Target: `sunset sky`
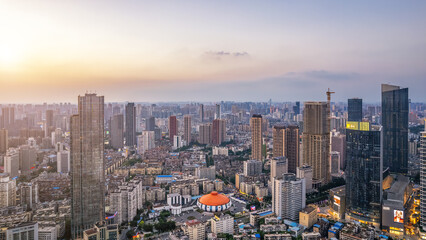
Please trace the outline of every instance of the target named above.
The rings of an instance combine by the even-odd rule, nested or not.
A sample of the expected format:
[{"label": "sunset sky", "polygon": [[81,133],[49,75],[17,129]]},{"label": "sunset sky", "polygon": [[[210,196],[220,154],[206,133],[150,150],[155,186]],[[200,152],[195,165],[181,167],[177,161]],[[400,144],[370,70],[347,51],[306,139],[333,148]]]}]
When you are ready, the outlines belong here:
[{"label": "sunset sky", "polygon": [[337,101],[344,101],[351,97],[361,97],[367,102],[378,102],[380,98],[380,83],[388,83],[408,87],[412,102],[426,101],[426,1],[232,1],[40,1],[0,0],[0,103],[76,102],[77,96],[88,91],[104,95],[106,101],[218,101],[223,100],[246,101],[266,101],[325,100],[325,92],[328,87],[337,92],[333,97]]}]

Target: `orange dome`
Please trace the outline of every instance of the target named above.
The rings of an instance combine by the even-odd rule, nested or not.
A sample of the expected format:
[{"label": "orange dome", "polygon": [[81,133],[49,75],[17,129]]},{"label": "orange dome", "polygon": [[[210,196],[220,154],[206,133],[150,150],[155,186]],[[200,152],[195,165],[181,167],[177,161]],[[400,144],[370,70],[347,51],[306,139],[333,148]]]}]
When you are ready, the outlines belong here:
[{"label": "orange dome", "polygon": [[209,194],[207,194],[203,196],[199,199],[199,202],[202,204],[210,206],[217,206],[224,205],[230,202],[230,199],[226,196],[223,194],[219,194],[215,191],[213,191]]}]

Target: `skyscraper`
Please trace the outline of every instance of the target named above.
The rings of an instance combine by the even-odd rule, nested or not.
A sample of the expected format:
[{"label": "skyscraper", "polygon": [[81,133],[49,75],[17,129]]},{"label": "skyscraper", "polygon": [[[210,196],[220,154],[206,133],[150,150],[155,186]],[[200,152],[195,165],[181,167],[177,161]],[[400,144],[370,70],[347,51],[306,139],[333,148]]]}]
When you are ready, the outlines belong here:
[{"label": "skyscraper", "polygon": [[300,164],[299,163],[299,130],[298,126],[292,125],[286,127],[282,126],[274,126],[273,131],[273,157],[286,156],[288,163],[288,172],[295,173],[297,168]]},{"label": "skyscraper", "polygon": [[138,154],[144,154],[145,152],[146,151],[155,147],[155,135],[154,131],[143,131],[142,134],[137,136],[137,150]]},{"label": "skyscraper", "polygon": [[346,214],[350,219],[361,220],[376,225],[380,225],[380,214],[382,171],[381,167],[380,144],[380,128],[372,125],[371,130],[368,122],[355,122],[358,124],[348,125],[346,131],[347,147],[346,152],[347,158],[346,173]]},{"label": "skyscraper", "polygon": [[186,141],[186,145],[187,144],[191,143],[192,140],[191,135],[192,128],[191,123],[191,116],[189,115],[185,115],[184,118],[184,140]]},{"label": "skyscraper", "polygon": [[311,166],[313,170],[313,183],[315,186],[327,184],[330,180],[329,162],[330,142],[330,131],[328,121],[328,104],[325,102],[305,102],[304,117],[304,130],[302,135],[303,149],[303,160],[304,164]]},{"label": "skyscraper", "polygon": [[250,124],[252,137],[252,159],[260,160],[261,161],[263,160],[262,153],[262,116],[260,115],[254,114],[250,120]]},{"label": "skyscraper", "polygon": [[15,206],[16,204],[16,180],[12,179],[8,173],[0,173],[0,208],[2,208],[10,206]]},{"label": "skyscraper", "polygon": [[134,103],[128,103],[125,108],[125,115],[126,113],[125,120],[125,132],[126,146],[132,146],[136,145],[136,109]]},{"label": "skyscraper", "polygon": [[174,136],[177,135],[178,131],[178,125],[176,116],[170,116],[169,119],[169,138],[172,143],[174,140]]},{"label": "skyscraper", "polygon": [[199,143],[204,144],[210,144],[212,141],[212,124],[210,123],[206,124],[201,124],[199,127]]},{"label": "skyscraper", "polygon": [[300,114],[300,103],[298,100],[295,104],[295,106],[293,106],[293,111],[295,115]]},{"label": "skyscraper", "polygon": [[47,128],[52,127],[54,126],[53,120],[54,122],[53,115],[53,110],[46,110],[46,126]]},{"label": "skyscraper", "polygon": [[215,119],[221,119],[221,108],[220,104],[216,104],[215,107],[216,107],[215,112]]},{"label": "skyscraper", "polygon": [[122,114],[118,114],[111,117],[110,130],[110,140],[111,140],[110,144],[114,149],[118,149],[123,148],[123,143],[124,137],[123,139],[124,129],[124,117]]},{"label": "skyscraper", "polygon": [[220,145],[221,143],[225,141],[226,133],[226,120],[222,119],[215,119],[214,121],[213,119],[212,132],[212,144],[216,145]]},{"label": "skyscraper", "polygon": [[8,148],[8,131],[5,129],[0,129],[0,154],[5,154]]},{"label": "skyscraper", "polygon": [[404,88],[402,89],[398,86],[382,84],[382,115],[383,137],[383,153],[384,169],[389,168],[390,172],[399,173],[407,173],[408,167],[408,113],[409,109],[408,92],[408,88]]},{"label": "skyscraper", "polygon": [[348,121],[362,121],[363,116],[362,109],[362,99],[356,98],[351,98],[353,99],[348,99]]},{"label": "skyscraper", "polygon": [[152,116],[146,119],[146,125],[145,130],[148,131],[154,131],[155,129],[155,117]]},{"label": "skyscraper", "polygon": [[87,94],[78,97],[78,115],[71,116],[71,142],[70,146],[71,154],[71,191],[72,195],[71,212],[71,227],[73,238],[81,236],[83,231],[92,227],[97,222],[104,220],[105,202],[104,150],[104,97],[93,94]]},{"label": "skyscraper", "polygon": [[426,231],[426,131],[422,132],[421,131],[420,144],[420,195],[420,213],[421,211],[420,220],[420,225],[424,232],[425,229]]},{"label": "skyscraper", "polygon": [[199,113],[200,121],[203,122],[204,122],[204,105],[202,104],[200,104],[199,109]]}]

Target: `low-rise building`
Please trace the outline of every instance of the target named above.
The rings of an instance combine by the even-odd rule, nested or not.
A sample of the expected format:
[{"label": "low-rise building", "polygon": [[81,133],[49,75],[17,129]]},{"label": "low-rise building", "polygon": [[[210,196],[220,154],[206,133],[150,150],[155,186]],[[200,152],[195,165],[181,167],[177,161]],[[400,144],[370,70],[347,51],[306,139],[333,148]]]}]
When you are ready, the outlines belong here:
[{"label": "low-rise building", "polygon": [[299,224],[305,227],[305,228],[309,228],[313,226],[317,221],[318,220],[317,207],[314,205],[308,205],[308,206],[303,209],[303,210],[299,212]]}]

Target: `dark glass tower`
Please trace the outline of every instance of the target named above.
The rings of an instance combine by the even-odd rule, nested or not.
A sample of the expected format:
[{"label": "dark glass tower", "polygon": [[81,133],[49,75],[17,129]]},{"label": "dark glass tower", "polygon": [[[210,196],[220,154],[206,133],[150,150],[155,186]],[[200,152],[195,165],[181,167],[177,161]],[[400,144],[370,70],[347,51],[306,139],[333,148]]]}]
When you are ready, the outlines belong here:
[{"label": "dark glass tower", "polygon": [[404,88],[402,89],[398,86],[382,84],[382,115],[383,137],[383,153],[384,169],[389,168],[389,171],[395,173],[407,173],[408,163],[408,115],[409,109],[408,92],[408,88]]},{"label": "dark glass tower", "polygon": [[362,121],[363,116],[362,111],[362,99],[354,98],[352,99],[348,99],[348,121]]},{"label": "dark glass tower", "polygon": [[136,109],[134,105],[134,103],[128,103],[125,108],[125,112],[126,116],[125,117],[125,132],[126,146],[132,146],[136,145]]},{"label": "dark glass tower", "polygon": [[87,94],[78,97],[78,115],[73,115],[70,122],[71,128],[71,143],[70,145],[71,155],[71,225],[73,240],[78,237],[82,237],[84,230],[92,228],[94,224],[105,219],[105,182],[104,159],[104,97],[93,94]]},{"label": "dark glass tower", "polygon": [[381,183],[382,182],[381,171],[380,144],[380,128],[375,126],[375,130],[357,130],[360,129],[369,129],[365,127],[356,127],[352,129],[346,129],[346,139],[347,143],[346,154],[346,161],[347,163],[345,172],[346,176],[346,213],[352,219],[365,221],[375,225],[380,224]]},{"label": "dark glass tower", "polygon": [[293,111],[295,115],[300,114],[300,103],[298,100],[295,104],[295,106],[293,106]]}]

